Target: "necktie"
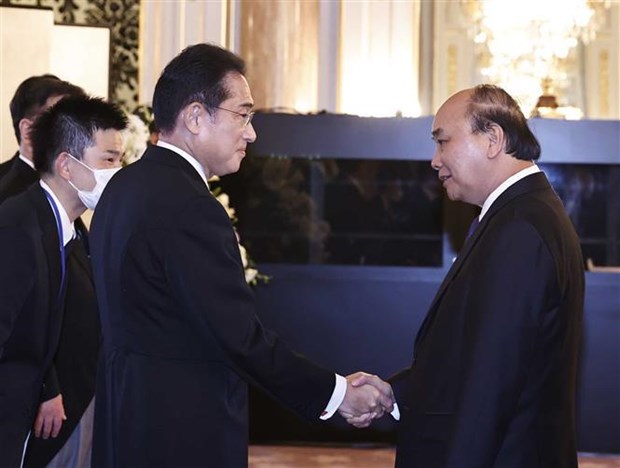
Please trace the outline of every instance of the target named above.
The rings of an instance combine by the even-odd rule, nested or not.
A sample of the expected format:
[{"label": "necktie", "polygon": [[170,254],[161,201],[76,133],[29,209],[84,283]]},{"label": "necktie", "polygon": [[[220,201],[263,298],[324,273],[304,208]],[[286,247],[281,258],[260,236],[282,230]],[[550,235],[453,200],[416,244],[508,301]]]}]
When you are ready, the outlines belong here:
[{"label": "necktie", "polygon": [[472,222],[468,230],[466,238],[466,242],[469,239],[476,229],[480,223],[479,216],[476,216],[472,221]]}]

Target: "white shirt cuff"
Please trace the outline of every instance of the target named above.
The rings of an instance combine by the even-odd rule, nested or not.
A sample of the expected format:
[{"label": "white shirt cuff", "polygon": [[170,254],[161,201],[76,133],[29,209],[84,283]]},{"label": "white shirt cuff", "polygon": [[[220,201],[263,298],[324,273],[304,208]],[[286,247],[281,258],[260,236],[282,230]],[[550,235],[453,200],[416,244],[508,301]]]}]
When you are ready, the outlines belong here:
[{"label": "white shirt cuff", "polygon": [[390,413],[393,418],[397,421],[401,420],[400,419],[400,412],[398,406],[398,405],[395,401],[394,404],[392,412]]},{"label": "white shirt cuff", "polygon": [[320,417],[321,420],[326,420],[331,418],[337,410],[342,403],[344,399],[346,393],[347,387],[347,382],[346,378],[341,375],[335,374],[335,386],[331,397],[328,403]]}]

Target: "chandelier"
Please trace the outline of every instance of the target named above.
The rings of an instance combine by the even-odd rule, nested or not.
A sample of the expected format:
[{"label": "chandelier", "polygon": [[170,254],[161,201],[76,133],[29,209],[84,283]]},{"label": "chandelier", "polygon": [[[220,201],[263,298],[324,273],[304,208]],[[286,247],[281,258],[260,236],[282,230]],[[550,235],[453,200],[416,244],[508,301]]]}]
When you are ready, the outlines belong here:
[{"label": "chandelier", "polygon": [[462,0],[463,5],[473,22],[472,34],[476,45],[482,76],[490,82],[503,87],[518,99],[525,114],[543,115],[544,104],[550,105],[551,111],[565,118],[580,117],[581,110],[567,107],[565,113],[558,105],[553,95],[566,88],[570,81],[568,69],[575,48],[581,40],[585,43],[594,38],[602,12],[609,5],[610,1],[578,0],[523,0],[518,2],[513,0]]}]

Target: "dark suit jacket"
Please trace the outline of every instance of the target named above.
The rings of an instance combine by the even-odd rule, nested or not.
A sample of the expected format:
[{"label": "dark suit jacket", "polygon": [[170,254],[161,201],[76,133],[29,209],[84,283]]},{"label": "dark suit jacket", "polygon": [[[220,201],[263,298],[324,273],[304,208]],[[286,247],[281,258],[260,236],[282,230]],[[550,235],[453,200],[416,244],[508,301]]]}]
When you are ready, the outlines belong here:
[{"label": "dark suit jacket", "polygon": [[0,163],[0,179],[5,175],[7,174],[15,160],[18,158],[19,152],[18,150],[9,160],[8,160],[4,162]]},{"label": "dark suit jacket", "polygon": [[495,201],[447,274],[432,304],[417,337],[413,365],[391,379],[402,416],[399,424],[396,465],[400,467],[507,468],[577,467],[575,432],[575,392],[584,298],[584,274],[579,241],[561,203],[543,173],[527,176],[510,187]]},{"label": "dark suit jacket", "polygon": [[0,466],[19,467],[24,440],[33,422],[37,409],[45,371],[51,363],[60,332],[61,308],[58,298],[61,282],[60,244],[54,214],[40,186],[34,185],[25,192],[0,205],[0,319],[0,448]]},{"label": "dark suit jacket", "polygon": [[95,393],[95,382],[100,339],[100,327],[96,299],[89,258],[82,240],[86,237],[86,232],[82,230],[81,237],[73,240],[66,246],[67,258],[66,268],[67,272],[65,301],[60,339],[54,358],[54,368],[59,387],[47,389],[49,394],[43,394],[41,400],[46,400],[61,392],[67,418],[56,438],[46,439],[30,437],[24,463],[25,468],[45,467],[65,444],[77,425]]},{"label": "dark suit jacket", "polygon": [[36,171],[25,162],[18,158],[13,158],[11,166],[6,175],[0,179],[0,203],[7,199],[24,191],[30,185],[39,180],[39,177]]},{"label": "dark suit jacket", "polygon": [[[77,248],[67,249],[67,273],[67,291],[66,304],[63,310],[65,318],[63,322],[58,351],[45,376],[39,402],[44,402],[62,393],[67,419],[64,423],[58,437],[45,440],[33,437],[29,439],[28,449],[25,460],[25,467],[32,468],[46,465],[63,446],[79,422],[83,413],[94,395],[98,353],[100,342],[100,328],[88,251],[88,231],[79,217],[75,222],[76,231],[80,237],[80,241],[72,241],[69,245],[77,244]],[[28,187],[39,180],[37,172],[17,157],[12,162],[12,166],[6,177],[0,180],[0,205],[5,200],[25,191]]]},{"label": "dark suit jacket", "polygon": [[262,327],[255,314],[253,294],[246,283],[235,235],[225,210],[212,195],[194,168],[176,153],[153,145],[139,161],[123,169],[109,183],[97,207],[91,229],[92,262],[103,333],[103,353],[97,387],[93,467],[119,467],[196,466],[241,467],[247,465],[247,381],[255,383],[297,414],[317,422],[334,388],[335,375],[294,354],[274,335]]}]

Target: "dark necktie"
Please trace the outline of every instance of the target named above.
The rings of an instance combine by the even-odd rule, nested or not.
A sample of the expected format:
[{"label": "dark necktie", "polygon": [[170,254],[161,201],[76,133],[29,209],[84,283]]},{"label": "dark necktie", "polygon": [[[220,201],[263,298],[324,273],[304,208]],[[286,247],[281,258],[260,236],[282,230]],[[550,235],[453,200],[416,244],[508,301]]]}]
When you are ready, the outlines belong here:
[{"label": "dark necktie", "polygon": [[475,216],[475,218],[473,219],[471,224],[468,230],[466,238],[466,242],[469,239],[474,232],[478,226],[480,222],[479,220],[479,216]]}]

